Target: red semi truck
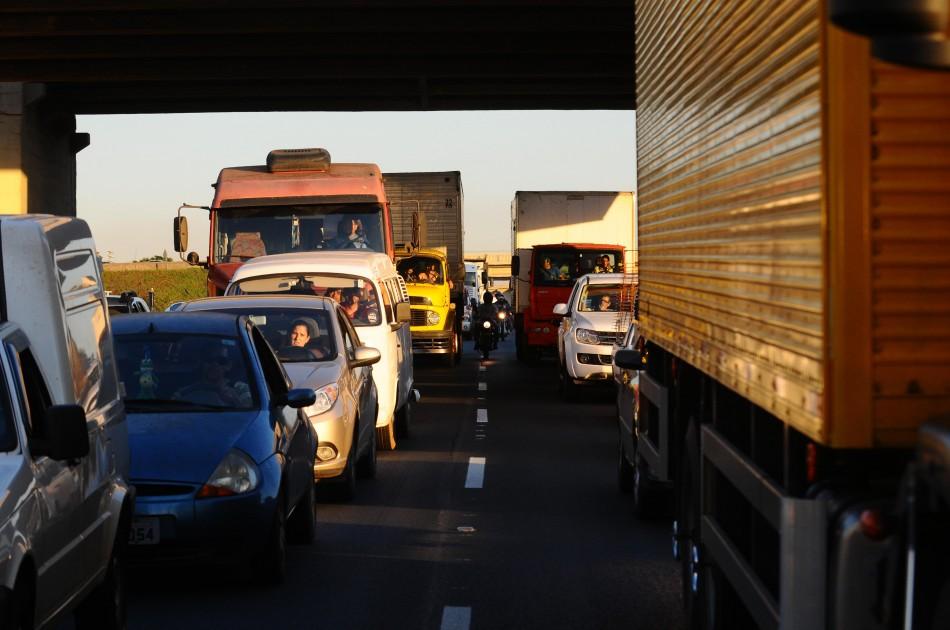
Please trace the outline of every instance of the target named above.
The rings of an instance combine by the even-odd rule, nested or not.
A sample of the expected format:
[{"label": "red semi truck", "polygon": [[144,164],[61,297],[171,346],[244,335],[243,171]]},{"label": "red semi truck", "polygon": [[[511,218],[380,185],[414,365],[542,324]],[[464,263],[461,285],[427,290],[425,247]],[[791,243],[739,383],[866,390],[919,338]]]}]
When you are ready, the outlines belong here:
[{"label": "red semi truck", "polygon": [[[521,361],[533,361],[546,351],[556,351],[559,319],[553,312],[554,305],[567,302],[577,277],[595,271],[606,254],[611,270],[621,273],[634,247],[635,235],[635,219],[632,192],[534,192],[518,191],[512,203],[513,250],[512,261],[512,284],[517,355]],[[603,245],[589,241],[607,239],[611,241]]]},{"label": "red semi truck", "polygon": [[[268,154],[266,165],[231,167],[222,169],[214,186],[215,194],[211,206],[182,206],[174,222],[175,250],[183,253],[187,247],[187,220],[181,216],[182,208],[201,207],[210,212],[210,246],[206,266],[208,270],[208,295],[222,295],[235,271],[242,263],[257,256],[280,253],[357,248],[386,253],[394,258],[391,215],[379,166],[368,163],[333,163],[326,149],[273,150]],[[198,254],[191,251],[186,259],[193,264],[199,264]]]}]

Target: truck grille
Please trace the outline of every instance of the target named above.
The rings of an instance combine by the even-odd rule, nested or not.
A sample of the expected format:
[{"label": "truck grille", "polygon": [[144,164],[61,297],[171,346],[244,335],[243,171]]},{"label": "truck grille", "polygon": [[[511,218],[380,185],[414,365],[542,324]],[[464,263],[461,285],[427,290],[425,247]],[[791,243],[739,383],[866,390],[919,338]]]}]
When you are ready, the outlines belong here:
[{"label": "truck grille", "polygon": [[410,322],[411,326],[428,326],[427,319],[428,310],[418,309],[413,309],[411,312],[411,320]]},{"label": "truck grille", "polygon": [[431,303],[430,298],[421,296],[414,296],[410,295],[409,300],[411,305],[430,305]]},{"label": "truck grille", "polygon": [[413,338],[412,345],[414,350],[450,350],[452,342],[451,338]]}]

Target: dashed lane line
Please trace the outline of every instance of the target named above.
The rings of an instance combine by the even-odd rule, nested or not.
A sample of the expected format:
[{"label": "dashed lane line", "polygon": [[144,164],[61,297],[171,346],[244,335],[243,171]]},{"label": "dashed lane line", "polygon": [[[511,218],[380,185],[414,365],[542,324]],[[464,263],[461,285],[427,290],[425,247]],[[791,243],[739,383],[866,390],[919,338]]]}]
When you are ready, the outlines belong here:
[{"label": "dashed lane line", "polygon": [[483,487],[486,462],[486,457],[470,457],[466,476],[465,485],[465,489],[479,489]]},{"label": "dashed lane line", "polygon": [[440,630],[469,630],[471,619],[471,607],[451,606],[444,606]]},{"label": "dashed lane line", "polygon": [[477,415],[476,422],[480,424],[488,424],[488,416],[487,409],[479,408],[477,411]]},{"label": "dashed lane line", "polygon": [[487,383],[485,382],[479,382],[478,385],[478,390],[481,391],[487,391]]}]

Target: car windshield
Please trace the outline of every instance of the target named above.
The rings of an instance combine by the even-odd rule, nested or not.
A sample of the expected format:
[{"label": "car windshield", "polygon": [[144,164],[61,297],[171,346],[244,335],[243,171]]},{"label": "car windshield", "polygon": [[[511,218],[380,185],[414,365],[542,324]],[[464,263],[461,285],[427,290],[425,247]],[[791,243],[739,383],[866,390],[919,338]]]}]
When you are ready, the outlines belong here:
[{"label": "car windshield", "polygon": [[587,285],[583,290],[578,300],[577,310],[581,312],[615,312],[618,310],[619,298],[621,287],[619,284],[598,284],[596,285]]},{"label": "car windshield", "polygon": [[321,309],[295,308],[241,308],[220,309],[226,312],[247,315],[262,333],[275,351],[281,363],[328,361],[336,358],[338,351],[330,321],[330,312]]},{"label": "car windshield", "polygon": [[125,404],[130,412],[170,413],[196,411],[227,411],[252,409],[256,407],[256,396],[248,360],[236,337],[175,333],[170,334],[115,335],[115,342],[119,375],[126,393]]},{"label": "car windshield", "polygon": [[323,204],[229,208],[216,210],[214,224],[214,262],[241,262],[260,256],[271,254],[325,250],[362,249],[380,252],[386,252],[382,208],[376,204]]},{"label": "car windshield", "polygon": [[425,256],[415,256],[410,258],[404,259],[397,263],[397,269],[399,273],[408,284],[436,284],[440,285],[444,284],[444,276],[441,261],[437,258]]},{"label": "car windshield", "polygon": [[330,297],[340,304],[354,326],[374,326],[382,323],[380,304],[375,286],[367,278],[338,274],[282,274],[270,276],[254,277],[236,281],[227,290],[228,295],[314,295]]},{"label": "car windshield", "polygon": [[535,265],[534,284],[544,286],[571,286],[578,277],[590,273],[605,273],[622,270],[622,260],[617,252],[605,252],[601,250],[562,249],[538,249],[534,254]]}]

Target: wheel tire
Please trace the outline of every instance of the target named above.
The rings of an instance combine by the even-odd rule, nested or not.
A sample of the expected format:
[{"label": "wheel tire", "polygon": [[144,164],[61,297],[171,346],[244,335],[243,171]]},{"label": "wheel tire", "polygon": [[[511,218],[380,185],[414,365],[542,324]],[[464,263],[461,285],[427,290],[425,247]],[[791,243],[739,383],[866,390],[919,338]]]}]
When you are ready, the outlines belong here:
[{"label": "wheel tire", "polygon": [[630,494],[633,490],[633,479],[634,469],[626,459],[622,437],[618,435],[618,451],[617,474],[618,489],[621,493]]},{"label": "wheel tire", "polygon": [[315,484],[310,482],[308,491],[300,500],[287,524],[287,538],[290,543],[303,545],[312,544],[316,535],[316,513]]},{"label": "wheel tire", "polygon": [[346,465],[337,485],[337,495],[341,501],[350,501],[356,496],[356,468],[357,438],[355,434],[348,452]]},{"label": "wheel tire", "polygon": [[127,626],[126,561],[127,529],[121,525],[113,545],[106,574],[103,580],[75,610],[75,625],[78,630],[125,630]]},{"label": "wheel tire", "polygon": [[635,452],[635,463],[632,467],[632,490],[634,511],[637,516],[643,519],[647,519],[655,517],[658,511],[658,503],[657,490],[650,481],[646,464],[639,457],[638,452]]},{"label": "wheel tire", "polygon": [[443,355],[443,360],[446,367],[452,367],[458,364],[461,360],[461,344],[462,344],[459,333],[455,332],[452,341],[451,351],[447,355]]},{"label": "wheel tire", "polygon": [[576,398],[577,390],[577,386],[567,372],[566,367],[562,363],[559,373],[559,389],[562,399],[566,402],[573,402]]},{"label": "wheel tire", "polygon": [[275,586],[282,584],[286,576],[286,548],[287,544],[286,529],[286,517],[282,495],[279,495],[271,530],[266,546],[259,554],[254,564],[252,579],[259,576],[266,585]]},{"label": "wheel tire", "polygon": [[482,360],[487,360],[489,359],[490,349],[486,348],[482,350]]},{"label": "wheel tire", "polygon": [[377,447],[381,450],[396,450],[396,439],[394,427],[394,422],[391,422],[383,427],[375,427]]},{"label": "wheel tire", "polygon": [[699,530],[699,491],[699,474],[696,468],[699,462],[697,428],[694,421],[690,420],[682,449],[683,456],[678,486],[678,522],[682,528],[680,559],[681,564],[682,594],[687,626],[691,630],[704,630],[707,626],[705,618],[703,580],[699,578],[695,594],[692,587],[692,575],[695,570],[702,577],[702,571],[695,567],[692,559],[694,547],[701,555],[702,548]]},{"label": "wheel tire", "polygon": [[394,429],[396,437],[400,439],[405,439],[409,437],[411,430],[412,408],[412,393],[409,398],[400,410],[395,413],[394,424]]},{"label": "wheel tire", "polygon": [[12,630],[32,630],[34,626],[33,622],[34,606],[34,586],[32,576],[26,575],[22,572],[17,577],[13,591],[8,593],[7,605],[0,609],[5,615],[0,620],[0,628],[8,628]]},{"label": "wheel tire", "polygon": [[370,435],[370,443],[366,453],[357,461],[357,472],[359,477],[365,479],[370,479],[375,478],[377,471],[377,455],[376,432],[371,430]]}]

